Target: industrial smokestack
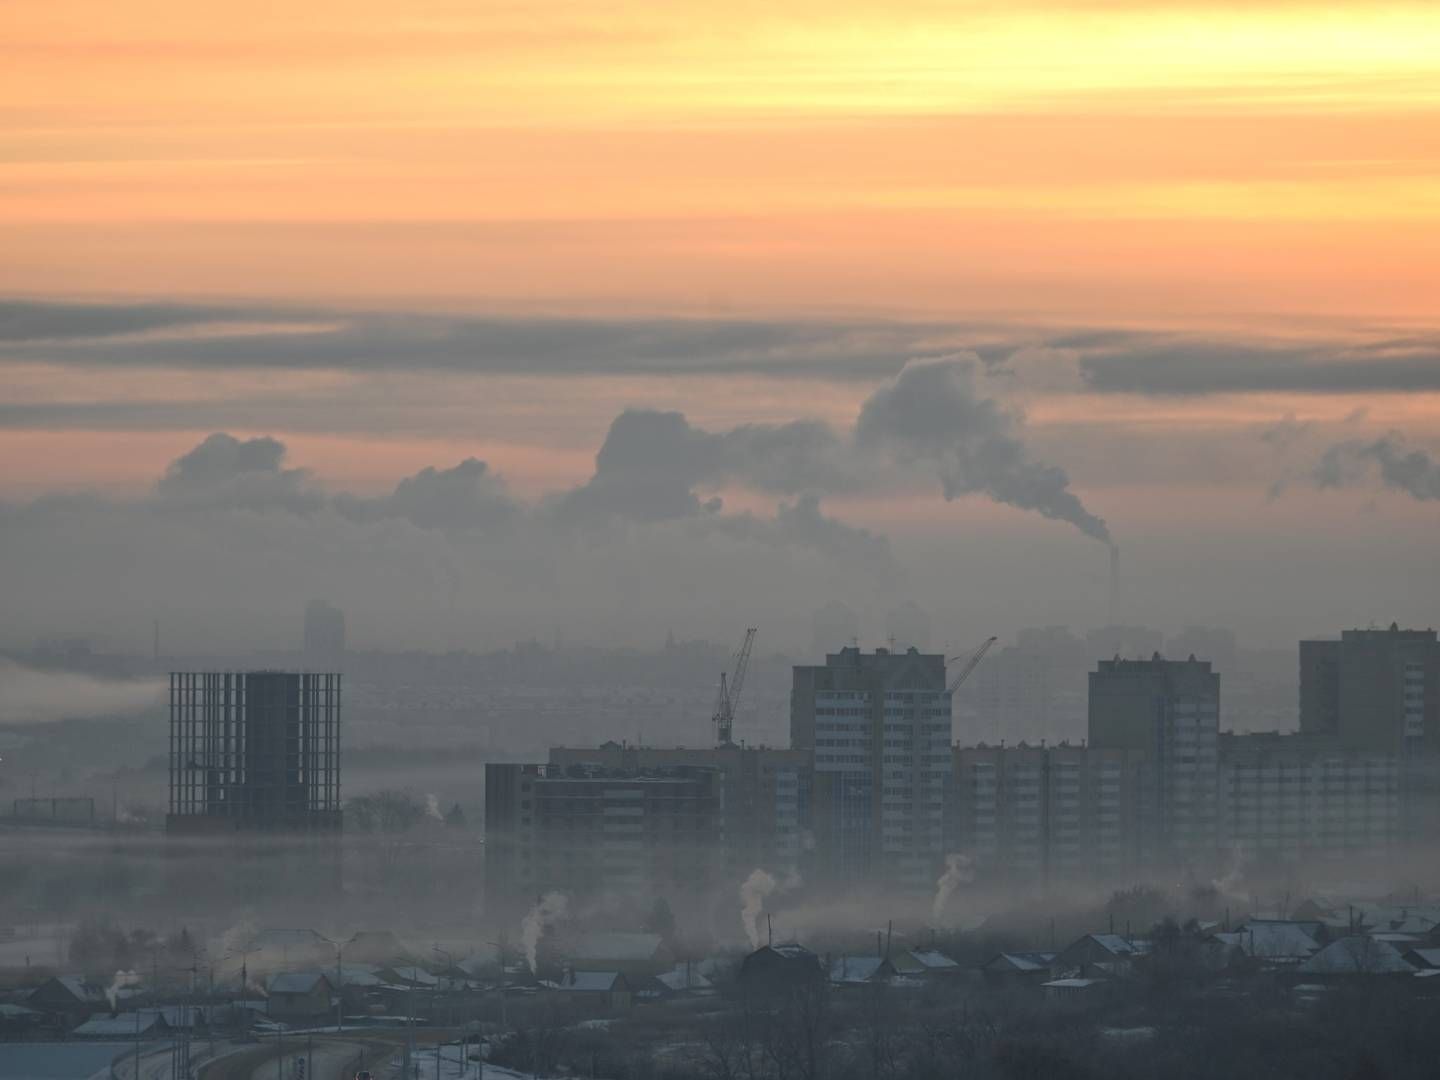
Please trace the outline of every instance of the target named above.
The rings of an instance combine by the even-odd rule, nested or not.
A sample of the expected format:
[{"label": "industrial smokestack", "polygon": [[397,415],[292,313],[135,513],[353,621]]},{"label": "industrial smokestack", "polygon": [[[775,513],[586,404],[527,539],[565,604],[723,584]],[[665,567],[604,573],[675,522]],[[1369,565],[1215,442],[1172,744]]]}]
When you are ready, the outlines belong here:
[{"label": "industrial smokestack", "polygon": [[1119,549],[1117,544],[1111,542],[1109,550],[1109,586],[1108,609],[1108,625],[1115,626],[1119,617],[1118,605],[1119,599]]}]

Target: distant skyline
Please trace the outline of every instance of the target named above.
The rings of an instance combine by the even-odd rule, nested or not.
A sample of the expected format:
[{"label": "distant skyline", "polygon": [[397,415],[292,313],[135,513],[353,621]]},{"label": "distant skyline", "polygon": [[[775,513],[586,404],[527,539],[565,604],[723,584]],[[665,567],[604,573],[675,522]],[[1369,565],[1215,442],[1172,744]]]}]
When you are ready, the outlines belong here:
[{"label": "distant skyline", "polygon": [[[725,641],[756,621],[804,644],[810,612],[837,598],[874,620],[905,599],[926,607],[940,641],[1051,623],[1093,627],[1107,617],[1105,530],[1122,546],[1123,621],[1230,626],[1256,647],[1370,622],[1432,625],[1440,592],[1440,25],[1430,4],[1059,1],[1026,4],[608,5],[305,4],[303,11],[205,11],[179,3],[60,2],[8,6],[0,158],[0,571],[12,638],[88,630],[143,651],[155,616],[201,643],[259,646],[314,593],[345,608],[356,645],[488,648],[564,626],[570,639],[655,642],[668,630]],[[916,373],[945,369],[939,396]]]}]

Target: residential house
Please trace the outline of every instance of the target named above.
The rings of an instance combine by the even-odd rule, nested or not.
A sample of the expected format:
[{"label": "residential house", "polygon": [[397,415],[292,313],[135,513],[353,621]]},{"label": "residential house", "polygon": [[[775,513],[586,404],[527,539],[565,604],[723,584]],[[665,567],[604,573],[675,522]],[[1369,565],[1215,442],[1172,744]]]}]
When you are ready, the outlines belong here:
[{"label": "residential house", "polygon": [[763,995],[789,992],[822,984],[827,974],[817,954],[797,944],[766,945],[750,953],[742,960],[737,982],[747,993]]},{"label": "residential house", "polygon": [[572,970],[565,971],[558,983],[554,985],[555,992],[568,1001],[581,1003],[587,1010],[608,1013],[622,1012],[630,1008],[632,1001],[630,985],[623,973],[616,971]]},{"label": "residential house", "polygon": [[1004,952],[981,965],[982,976],[988,981],[996,983],[1042,983],[1050,977],[1052,966],[1055,962],[1056,954],[1052,952]]},{"label": "residential house", "polygon": [[161,1011],[157,1009],[144,1009],[129,1013],[107,1014],[93,1016],[70,1032],[72,1038],[102,1040],[145,1040],[157,1038],[169,1031],[170,1027]]},{"label": "residential house", "polygon": [[829,976],[831,985],[839,987],[851,987],[886,982],[895,977],[897,973],[894,965],[889,958],[881,956],[841,956],[831,961]]},{"label": "residential house", "polygon": [[1393,945],[1362,935],[1353,935],[1335,940],[1294,969],[1308,981],[1321,981],[1351,978],[1359,976],[1400,976],[1413,974],[1415,969]]},{"label": "residential house", "polygon": [[1118,976],[1130,974],[1134,960],[1148,951],[1143,944],[1113,933],[1086,934],[1057,954],[1052,964],[1052,970],[1059,975],[1075,974],[1082,979],[1098,974],[1104,976]]},{"label": "residential house", "polygon": [[273,1020],[284,1022],[300,1022],[322,1020],[334,1010],[332,982],[325,974],[313,971],[280,973],[267,980],[266,989],[268,1000],[267,1015]]}]

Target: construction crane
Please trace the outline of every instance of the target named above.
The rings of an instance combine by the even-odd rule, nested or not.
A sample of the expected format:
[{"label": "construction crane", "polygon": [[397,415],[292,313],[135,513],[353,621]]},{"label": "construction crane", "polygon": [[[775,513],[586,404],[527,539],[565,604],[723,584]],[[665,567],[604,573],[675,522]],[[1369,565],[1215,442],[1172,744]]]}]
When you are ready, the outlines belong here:
[{"label": "construction crane", "polygon": [[947,665],[961,659],[967,660],[959,672],[948,686],[948,692],[953,694],[968,678],[979,664],[990,647],[999,639],[995,636],[990,636],[966,658],[961,656],[954,657],[947,661]]},{"label": "construction crane", "polygon": [[733,659],[729,676],[723,670],[720,677],[719,689],[712,718],[717,746],[733,746],[733,732],[734,720],[748,667],[757,629],[749,628],[746,632],[742,645]]}]

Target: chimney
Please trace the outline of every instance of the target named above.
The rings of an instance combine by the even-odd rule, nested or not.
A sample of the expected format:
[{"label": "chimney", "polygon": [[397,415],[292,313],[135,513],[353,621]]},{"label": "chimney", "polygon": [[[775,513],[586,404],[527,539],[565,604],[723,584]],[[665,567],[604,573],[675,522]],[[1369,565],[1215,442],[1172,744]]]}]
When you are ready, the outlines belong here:
[{"label": "chimney", "polygon": [[1119,617],[1119,549],[1117,544],[1111,543],[1109,551],[1109,574],[1108,625],[1115,626]]}]

